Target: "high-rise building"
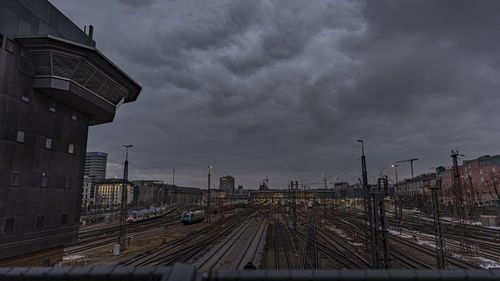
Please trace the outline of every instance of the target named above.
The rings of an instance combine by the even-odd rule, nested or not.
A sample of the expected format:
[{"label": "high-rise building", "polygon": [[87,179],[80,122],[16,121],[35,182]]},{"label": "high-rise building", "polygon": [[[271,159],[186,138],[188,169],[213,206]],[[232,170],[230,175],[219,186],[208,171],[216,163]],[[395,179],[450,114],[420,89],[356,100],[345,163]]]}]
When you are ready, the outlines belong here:
[{"label": "high-rise building", "polygon": [[90,198],[93,199],[95,198],[95,185],[97,182],[105,180],[106,178],[107,158],[108,154],[103,152],[86,152],[85,164],[84,175],[90,178],[91,180]]},{"label": "high-rise building", "polygon": [[46,0],[29,1],[11,0],[0,2],[0,266],[30,266],[53,265],[62,259],[64,246],[76,242],[78,238],[80,212],[88,129],[89,125],[112,122],[118,104],[135,101],[142,89],[139,85],[96,49],[91,35],[84,32]]},{"label": "high-rise building", "polygon": [[228,176],[221,177],[220,180],[220,184],[219,188],[223,190],[228,193],[232,193],[234,192],[235,184],[235,180],[233,176],[227,175]]}]

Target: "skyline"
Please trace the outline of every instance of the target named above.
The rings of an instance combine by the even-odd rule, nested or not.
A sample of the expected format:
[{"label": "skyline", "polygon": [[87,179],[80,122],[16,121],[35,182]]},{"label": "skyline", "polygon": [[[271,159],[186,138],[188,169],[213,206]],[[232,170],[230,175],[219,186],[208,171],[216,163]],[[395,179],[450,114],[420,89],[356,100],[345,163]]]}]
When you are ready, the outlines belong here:
[{"label": "skyline", "polygon": [[[94,24],[94,37],[98,48],[144,86],[143,92],[133,106],[123,105],[128,110],[118,111],[113,123],[89,128],[88,151],[108,151],[110,169],[119,169],[124,153],[120,148],[123,143],[135,144],[130,153],[130,162],[152,176],[170,183],[172,166],[176,167],[176,184],[206,188],[206,165],[212,164],[215,178],[229,174],[246,187],[257,187],[260,180],[269,176],[271,186],[285,187],[290,180],[321,181],[323,171],[330,175],[361,156],[358,138],[365,139],[369,179],[379,174],[377,167],[385,168],[385,173],[392,177],[391,163],[416,157],[415,174],[431,172],[430,167],[450,166],[450,149],[459,149],[469,159],[495,153],[497,118],[500,114],[495,110],[499,55],[493,46],[497,45],[495,34],[497,2],[472,3],[457,1],[424,2],[408,1],[404,6],[395,1],[379,1],[374,5],[364,1],[320,1],[306,4],[300,1],[210,1],[105,1],[89,1],[84,7],[77,1],[50,0],[53,4],[81,28],[85,25]],[[355,182],[361,173],[359,163],[339,175],[341,180]],[[410,175],[409,164],[398,168],[400,180]],[[148,178],[139,172],[131,165],[131,178]]]}]

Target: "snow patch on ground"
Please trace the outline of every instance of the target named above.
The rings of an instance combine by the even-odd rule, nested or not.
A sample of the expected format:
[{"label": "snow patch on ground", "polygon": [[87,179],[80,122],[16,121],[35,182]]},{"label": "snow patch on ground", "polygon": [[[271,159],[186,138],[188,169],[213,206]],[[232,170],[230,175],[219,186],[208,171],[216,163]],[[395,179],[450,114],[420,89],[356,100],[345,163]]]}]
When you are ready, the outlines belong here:
[{"label": "snow patch on ground", "polygon": [[[410,239],[420,245],[426,246],[432,248],[436,248],[434,239],[433,241],[434,236],[414,231],[412,232],[406,229],[403,229],[401,235],[399,231],[393,230],[389,230],[389,233],[405,239]],[[420,238],[423,237],[431,239],[432,240],[422,239]]]},{"label": "snow patch on ground", "polygon": [[334,232],[341,237],[349,240],[351,239],[341,230],[334,227],[328,226],[326,226],[327,229],[333,232]]},{"label": "snow patch on ground", "polygon": [[497,262],[493,260],[481,257],[473,257],[480,261],[480,265],[481,267],[486,269],[495,268],[500,268],[500,263]]},{"label": "snow patch on ground", "polygon": [[399,231],[391,230],[389,230],[389,234],[390,233],[394,235],[398,236],[402,238],[409,239],[413,237],[411,236],[403,233],[401,234],[400,235]]}]

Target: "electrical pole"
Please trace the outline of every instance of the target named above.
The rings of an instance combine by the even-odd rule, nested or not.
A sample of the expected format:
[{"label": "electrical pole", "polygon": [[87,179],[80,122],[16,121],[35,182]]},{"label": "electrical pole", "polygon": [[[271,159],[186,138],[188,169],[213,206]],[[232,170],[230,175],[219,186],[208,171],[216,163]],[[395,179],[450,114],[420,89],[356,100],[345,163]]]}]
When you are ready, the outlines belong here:
[{"label": "electrical pole", "polygon": [[134,145],[122,145],[126,150],[126,156],[124,164],[124,168],[123,181],[121,193],[120,219],[119,240],[120,250],[122,251],[126,249],[126,239],[127,225],[126,221],[127,215],[127,198],[128,192],[127,188],[128,184],[128,149]]},{"label": "electrical pole", "polygon": [[[366,232],[365,239],[365,249],[367,252],[370,247],[371,243],[372,253],[375,249],[373,243],[374,242],[373,238],[373,225],[372,206],[370,198],[370,192],[368,183],[366,163],[366,159],[364,151],[364,140],[358,139],[362,146],[362,158],[361,156],[362,164],[362,182],[364,193],[364,203],[365,225]],[[376,263],[375,259],[373,262]]]},{"label": "electrical pole", "polygon": [[210,203],[211,191],[210,187],[211,175],[210,170],[214,167],[211,165],[209,165],[207,166],[208,170],[208,188],[207,205],[207,221],[210,222],[210,218],[211,212]]},{"label": "electrical pole", "polygon": [[441,189],[441,180],[437,180],[436,186],[430,188],[432,196],[432,203],[434,216],[435,238],[436,247],[437,255],[436,254],[437,264],[439,269],[447,269],[447,262],[445,244],[442,225],[440,219],[439,200],[437,190],[438,188]]},{"label": "electrical pole", "polygon": [[327,190],[327,182],[326,173],[322,173],[322,174],[324,177],[324,190]]},{"label": "electrical pole", "polygon": [[456,211],[458,223],[458,231],[460,234],[460,250],[463,252],[469,252],[469,242],[467,238],[465,219],[464,207],[463,202],[463,194],[460,182],[460,175],[458,169],[458,161],[457,159],[459,155],[464,156],[455,151],[452,150],[452,154],[454,175],[455,182],[456,206]]},{"label": "electrical pole", "polygon": [[413,162],[418,160],[420,159],[415,158],[414,159],[404,160],[397,161],[394,163],[410,162],[411,170],[411,177],[413,180],[414,176],[414,173]]}]

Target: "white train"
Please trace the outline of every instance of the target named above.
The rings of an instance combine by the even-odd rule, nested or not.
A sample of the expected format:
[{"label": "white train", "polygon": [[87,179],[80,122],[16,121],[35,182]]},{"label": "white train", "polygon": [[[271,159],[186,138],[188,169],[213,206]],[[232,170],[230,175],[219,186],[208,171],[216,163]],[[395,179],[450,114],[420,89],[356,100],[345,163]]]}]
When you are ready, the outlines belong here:
[{"label": "white train", "polygon": [[137,211],[130,212],[127,218],[127,223],[132,224],[130,223],[135,223],[146,220],[162,216],[171,211],[174,207],[173,205],[169,205],[171,206],[157,207],[159,208],[148,209]]}]

